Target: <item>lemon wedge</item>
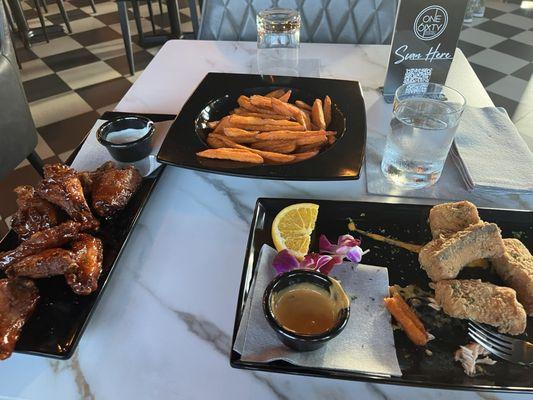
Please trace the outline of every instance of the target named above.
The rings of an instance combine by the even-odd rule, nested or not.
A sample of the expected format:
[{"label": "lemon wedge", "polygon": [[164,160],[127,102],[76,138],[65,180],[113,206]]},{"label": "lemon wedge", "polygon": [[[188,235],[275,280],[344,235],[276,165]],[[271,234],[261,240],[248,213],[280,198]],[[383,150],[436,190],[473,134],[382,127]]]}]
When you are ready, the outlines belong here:
[{"label": "lemon wedge", "polygon": [[310,236],[314,229],[318,213],[319,205],[311,203],[297,203],[284,208],[277,214],[273,222],[271,231],[273,242],[278,252],[287,249],[297,258],[302,259],[308,253],[310,242]]}]

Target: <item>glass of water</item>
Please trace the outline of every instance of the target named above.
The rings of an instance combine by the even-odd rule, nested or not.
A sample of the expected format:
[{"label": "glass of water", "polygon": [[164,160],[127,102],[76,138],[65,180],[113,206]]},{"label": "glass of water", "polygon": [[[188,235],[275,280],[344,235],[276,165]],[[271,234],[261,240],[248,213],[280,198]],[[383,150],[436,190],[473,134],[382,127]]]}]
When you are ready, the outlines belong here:
[{"label": "glass of water", "polygon": [[466,102],[463,96],[454,89],[435,83],[413,83],[400,86],[396,91],[393,107],[393,117],[390,124],[391,130],[388,135],[381,167],[382,171],[388,180],[398,185],[413,188],[423,188],[434,184],[439,179],[455,134],[456,129],[465,106]]},{"label": "glass of water", "polygon": [[257,25],[258,69],[261,74],[293,75],[297,75],[299,59],[298,52],[300,41],[300,15],[298,11],[289,9],[275,8],[265,10],[258,12],[256,21]]}]

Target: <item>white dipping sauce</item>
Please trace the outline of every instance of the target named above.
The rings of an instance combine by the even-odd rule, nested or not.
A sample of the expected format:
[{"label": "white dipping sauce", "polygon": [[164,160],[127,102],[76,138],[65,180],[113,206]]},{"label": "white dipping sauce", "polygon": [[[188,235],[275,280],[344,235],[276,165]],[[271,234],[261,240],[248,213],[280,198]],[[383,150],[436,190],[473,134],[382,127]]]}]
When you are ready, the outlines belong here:
[{"label": "white dipping sauce", "polygon": [[139,129],[133,128],[129,128],[117,131],[110,132],[106,135],[105,139],[109,142],[115,144],[123,144],[132,142],[137,140],[145,136],[149,131],[149,127],[144,127]]}]

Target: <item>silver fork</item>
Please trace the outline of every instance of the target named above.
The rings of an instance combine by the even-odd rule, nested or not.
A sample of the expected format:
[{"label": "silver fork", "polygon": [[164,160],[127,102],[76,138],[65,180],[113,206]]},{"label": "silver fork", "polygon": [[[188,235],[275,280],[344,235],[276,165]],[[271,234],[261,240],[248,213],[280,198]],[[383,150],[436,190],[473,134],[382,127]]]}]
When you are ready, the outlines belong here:
[{"label": "silver fork", "polygon": [[524,340],[516,339],[494,332],[473,321],[469,321],[468,326],[468,335],[475,341],[491,353],[501,358],[510,362],[524,365],[533,366],[533,344]]}]

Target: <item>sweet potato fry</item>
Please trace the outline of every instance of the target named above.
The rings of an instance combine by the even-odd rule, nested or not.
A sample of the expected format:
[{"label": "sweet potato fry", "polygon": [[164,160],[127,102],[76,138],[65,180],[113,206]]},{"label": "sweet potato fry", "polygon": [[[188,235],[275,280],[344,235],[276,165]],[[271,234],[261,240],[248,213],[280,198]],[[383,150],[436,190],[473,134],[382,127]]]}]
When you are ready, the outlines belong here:
[{"label": "sweet potato fry", "polygon": [[[314,144],[310,144],[297,146],[296,153],[304,153],[313,151],[318,150],[319,150],[325,145],[322,143],[312,143]],[[263,142],[259,142],[257,143],[261,143]]]},{"label": "sweet potato fry", "polygon": [[301,125],[298,122],[286,120],[279,120],[268,118],[263,118],[251,117],[239,115],[231,115],[229,118],[229,123],[233,126],[259,126],[263,125],[278,126],[297,126]]},{"label": "sweet potato fry", "polygon": [[276,89],[266,94],[265,97],[272,97],[279,98],[285,94],[285,90],[283,89]]},{"label": "sweet potato fry", "polygon": [[236,114],[238,115],[247,116],[261,118],[266,119],[268,118],[282,120],[286,120],[288,117],[284,115],[276,114],[270,114],[264,113],[252,112],[243,108],[237,108],[233,110],[235,115]]},{"label": "sweet potato fry", "polygon": [[308,104],[303,101],[299,100],[296,100],[295,103],[295,105],[299,108],[303,110],[306,110],[310,112],[312,109],[312,107]]},{"label": "sweet potato fry", "polygon": [[278,99],[272,98],[271,100],[272,108],[275,112],[282,115],[286,115],[291,117],[296,118],[300,115],[302,111],[297,107],[289,103],[287,103],[283,102]]},{"label": "sweet potato fry", "polygon": [[296,145],[300,146],[314,144],[323,144],[327,142],[327,137],[324,135],[307,135],[296,140]]},{"label": "sweet potato fry", "polygon": [[206,140],[208,145],[212,148],[220,148],[225,147],[225,145],[223,141],[218,138],[216,134],[211,134],[209,135],[208,135]]},{"label": "sweet potato fry", "polygon": [[314,150],[316,151],[312,151],[303,153],[297,153],[293,154],[295,157],[294,162],[299,162],[313,157],[317,155],[319,152],[318,150]]},{"label": "sweet potato fry", "polygon": [[237,101],[240,107],[241,107],[250,111],[251,112],[267,114],[278,114],[269,108],[255,107],[257,106],[252,105],[249,98],[243,95],[241,95],[238,99]]},{"label": "sweet potato fry", "polygon": [[328,127],[331,122],[332,114],[332,104],[331,99],[327,94],[324,99],[323,106],[323,112],[325,124],[325,127]]},{"label": "sweet potato fry", "polygon": [[269,97],[258,95],[253,95],[250,97],[250,101],[253,106],[269,109],[273,107],[272,106],[271,97]]},{"label": "sweet potato fry", "polygon": [[291,126],[275,125],[237,125],[233,126],[236,127],[248,130],[253,130],[263,132],[277,131],[281,130],[288,131],[295,131],[300,132],[305,131],[305,127],[299,124]]},{"label": "sweet potato fry", "polygon": [[312,123],[316,125],[319,129],[325,129],[326,127],[323,110],[322,101],[319,99],[315,99],[315,101],[312,108],[311,119]]},{"label": "sweet potato fry", "polygon": [[213,130],[216,129],[216,128],[220,122],[221,121],[208,121],[206,125],[207,125],[207,127]]},{"label": "sweet potato fry", "polygon": [[275,152],[280,153],[287,154],[291,153],[295,151],[297,146],[294,141],[289,141],[281,140],[279,141],[259,141],[254,143],[249,147],[259,150]]},{"label": "sweet potato fry", "polygon": [[292,93],[292,92],[293,91],[289,90],[282,95],[283,96],[278,97],[280,101],[287,103],[289,100]]},{"label": "sweet potato fry", "polygon": [[216,149],[209,149],[196,153],[199,157],[214,159],[219,159],[228,160],[251,163],[256,164],[261,164],[265,161],[261,156],[255,153],[248,150],[237,148],[218,148]]},{"label": "sweet potato fry", "polygon": [[300,138],[304,136],[304,131],[298,132],[299,131],[279,130],[280,131],[260,132],[256,137],[257,140],[265,141],[278,140],[295,140]]},{"label": "sweet potato fry", "polygon": [[306,113],[302,111],[301,111],[299,115],[297,116],[296,121],[302,125],[306,130],[310,129],[311,123],[310,116]]},{"label": "sweet potato fry", "polygon": [[258,131],[250,131],[238,128],[229,127],[225,127],[227,128],[224,128],[224,134],[229,137],[246,138],[255,138],[255,136],[260,132]]},{"label": "sweet potato fry", "polygon": [[226,116],[222,118],[216,128],[214,129],[213,133],[223,133],[224,128],[229,126],[229,122],[230,116]]},{"label": "sweet potato fry", "polygon": [[337,139],[335,135],[329,135],[331,136],[327,136],[328,140],[328,144],[331,145],[335,143]]},{"label": "sweet potato fry", "polygon": [[384,299],[385,306],[390,313],[391,313],[413,343],[420,346],[427,344],[429,337],[422,323],[416,315],[398,293],[396,293],[392,296]]},{"label": "sweet potato fry", "polygon": [[[254,137],[231,137],[232,140],[237,143],[242,144],[249,144],[257,142],[257,139]],[[228,138],[229,137],[224,134],[220,133],[221,134],[214,133],[212,133],[208,136],[212,137],[216,139],[223,140],[224,138]]]},{"label": "sweet potato fry", "polygon": [[235,142],[231,139],[223,136],[222,140],[226,146],[233,148],[250,151],[255,153],[259,155],[264,159],[269,161],[281,163],[287,163],[293,161],[295,157],[292,155],[278,153],[260,150],[247,147],[242,145]]}]

